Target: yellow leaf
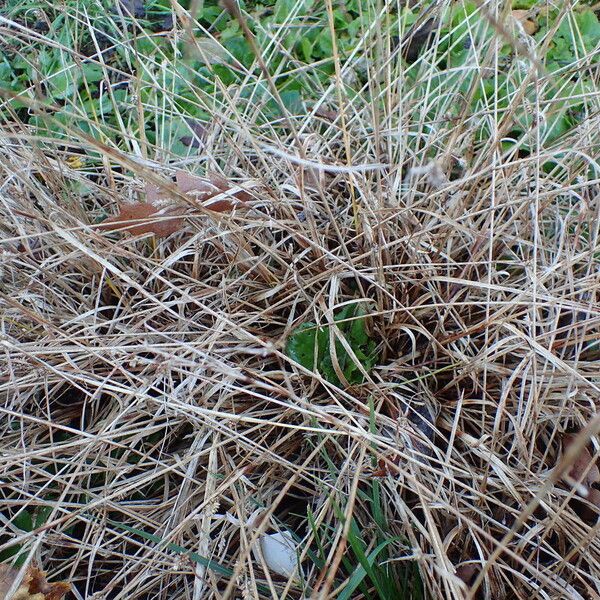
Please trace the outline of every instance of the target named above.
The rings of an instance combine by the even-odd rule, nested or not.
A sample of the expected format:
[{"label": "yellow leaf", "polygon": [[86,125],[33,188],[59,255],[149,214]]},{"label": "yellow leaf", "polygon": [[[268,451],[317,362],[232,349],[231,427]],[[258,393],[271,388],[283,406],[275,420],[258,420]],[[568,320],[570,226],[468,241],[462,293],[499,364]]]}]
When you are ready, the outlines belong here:
[{"label": "yellow leaf", "polygon": [[66,162],[69,167],[73,169],[79,169],[83,168],[85,165],[85,163],[81,156],[76,155],[72,155],[67,158],[65,162]]}]

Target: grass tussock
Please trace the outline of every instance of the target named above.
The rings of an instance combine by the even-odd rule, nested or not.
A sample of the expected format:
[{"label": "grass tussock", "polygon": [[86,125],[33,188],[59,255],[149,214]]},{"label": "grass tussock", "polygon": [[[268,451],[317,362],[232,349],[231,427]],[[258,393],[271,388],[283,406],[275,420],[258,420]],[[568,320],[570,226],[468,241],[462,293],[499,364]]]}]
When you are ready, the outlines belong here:
[{"label": "grass tussock", "polygon": [[[9,89],[2,92],[0,144],[0,343],[2,560],[41,563],[51,579],[70,581],[77,599],[339,598],[594,598],[600,591],[598,524],[592,499],[599,483],[571,467],[583,451],[598,457],[600,204],[598,50],[582,45],[576,60],[550,70],[544,59],[560,27],[580,40],[576,8],[558,10],[546,35],[528,36],[511,13],[488,1],[446,26],[450,2],[415,4],[409,20],[395,2],[361,2],[364,17],[352,48],[332,46],[328,79],[291,50],[317,17],[300,2],[268,28],[244,11],[262,60],[234,61],[235,81],[218,79],[230,51],[178,3],[172,9],[175,25],[168,33],[149,33],[135,20],[106,11],[101,32],[88,15],[92,3],[67,3],[60,9],[73,42],[85,30],[87,45],[58,48],[68,78],[93,64],[101,76],[90,99],[80,83],[60,97],[43,77],[16,100]],[[143,200],[146,183],[162,185],[170,204],[184,206],[185,224],[170,237],[134,236],[97,227],[124,203]],[[178,192],[172,177],[181,169],[200,175],[217,173],[252,197],[229,211],[213,213]],[[365,335],[376,343],[376,365],[347,382],[340,360],[355,354],[335,317],[350,306],[361,306]],[[290,359],[285,344],[308,321],[326,334],[332,377]],[[261,535],[278,531],[292,534],[303,571],[287,578],[276,574],[255,549]],[[0,22],[7,52],[23,53],[50,38],[11,16]],[[187,74],[194,39],[208,73],[216,72],[210,91]],[[191,105],[205,115],[201,142],[180,144]],[[406,60],[411,36],[432,18],[431,41]],[[581,431],[574,450],[563,460],[563,434]],[[334,7],[327,1],[318,16],[335,31]],[[289,96],[290,80],[313,92],[312,98]],[[97,100],[102,110],[85,112],[84,101]],[[558,114],[572,120],[553,130]],[[120,62],[110,62],[106,49],[117,52]],[[164,36],[173,51],[166,61]]]}]

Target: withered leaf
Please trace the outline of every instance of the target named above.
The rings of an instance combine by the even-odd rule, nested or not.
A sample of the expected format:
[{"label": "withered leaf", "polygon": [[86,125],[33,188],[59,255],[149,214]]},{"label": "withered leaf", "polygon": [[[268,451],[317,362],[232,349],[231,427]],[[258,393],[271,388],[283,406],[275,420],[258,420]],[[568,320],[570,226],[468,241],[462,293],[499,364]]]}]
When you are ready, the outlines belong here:
[{"label": "withered leaf", "polygon": [[[600,482],[600,470],[596,462],[587,448],[584,448],[569,469],[568,476],[575,481],[580,481],[585,487],[590,488],[595,484]],[[577,434],[568,434],[563,437],[563,453],[565,453],[571,445],[576,441]]]},{"label": "withered leaf", "polygon": [[15,581],[19,571],[5,564],[0,564],[0,596],[3,600],[61,600],[70,590],[71,586],[68,582],[49,583],[46,578],[46,574],[35,566],[29,566],[22,581],[15,594],[10,599],[6,596]]},{"label": "withered leaf", "polygon": [[432,39],[434,32],[438,25],[434,18],[430,18],[419,26],[414,25],[411,29],[404,37],[402,41],[403,45],[403,50],[402,54],[404,59],[411,63],[415,62],[423,49],[428,47]]},{"label": "withered leaf", "polygon": [[329,109],[323,106],[321,106],[316,110],[315,115],[331,122],[335,121],[339,115],[339,111]]},{"label": "withered leaf", "polygon": [[185,121],[192,135],[179,137],[179,141],[183,144],[192,148],[199,148],[204,145],[208,132],[206,127],[200,120],[188,118]]},{"label": "withered leaf", "polygon": [[529,35],[534,35],[537,31],[539,27],[535,21],[530,18],[530,10],[517,9],[512,11],[513,18],[517,20],[522,26],[525,32]]},{"label": "withered leaf", "polygon": [[[169,206],[169,193],[162,188],[148,182],[145,187],[146,201],[133,204],[122,204],[118,215],[107,219],[98,227],[105,231],[123,230],[135,235],[151,233],[158,237],[166,237],[178,231],[183,227],[185,207],[175,204]],[[249,200],[253,197],[243,189],[228,193],[234,187],[224,178],[215,174],[204,177],[194,175],[186,171],[181,170],[176,173],[175,186],[180,193],[185,194],[197,201],[205,208],[215,212],[230,212],[238,202],[244,202]],[[226,196],[212,200],[221,195]]]},{"label": "withered leaf", "polygon": [[[194,199],[200,201],[208,209],[218,212],[222,212],[232,209],[234,204],[231,200],[227,199],[220,200],[213,202],[207,202],[214,197],[224,193],[231,189],[232,185],[224,178],[216,174],[211,174],[206,177],[195,175],[183,170],[179,170],[176,174],[176,187],[178,191],[184,194],[188,194]],[[147,183],[145,187],[146,198],[147,202],[154,204],[164,201],[168,197],[163,190],[154,185]],[[252,199],[252,195],[242,189],[230,195],[238,200],[244,202]]]},{"label": "withered leaf", "polygon": [[456,572],[456,576],[460,579],[469,587],[472,585],[473,581],[478,573],[480,569],[480,565],[473,563],[467,563],[461,565],[457,567]]},{"label": "withered leaf", "polygon": [[[232,199],[227,198],[211,201],[216,196],[227,192],[233,187],[226,179],[216,174],[210,174],[206,177],[197,176],[185,171],[180,170],[176,174],[176,181],[177,187],[182,193],[189,194],[203,203],[204,207],[216,212],[224,212],[232,210],[235,204]],[[244,202],[249,200],[253,197],[249,193],[243,190],[240,190],[230,195],[239,201]]]},{"label": "withered leaf", "polygon": [[162,209],[151,202],[142,202],[133,204],[121,204],[119,215],[107,219],[100,224],[100,228],[108,231],[123,230],[135,235],[140,235],[151,233],[158,237],[166,237],[180,230],[184,223],[184,219],[181,215],[182,208]]},{"label": "withered leaf", "polygon": [[[579,497],[575,497],[570,501],[570,505],[576,513],[583,521],[591,524],[596,523],[600,514],[600,489],[597,488],[600,481],[600,470],[596,461],[587,447],[584,447],[571,465],[568,472],[563,478],[564,482],[572,486],[574,481],[580,482],[584,489],[578,489],[577,492]],[[567,434],[562,438],[563,450],[563,455],[567,452],[571,445],[574,444],[577,438],[577,434]]]},{"label": "withered leaf", "polygon": [[168,196],[159,186],[146,182],[144,190],[146,197],[146,202],[157,206],[162,203],[165,198],[168,198]]},{"label": "withered leaf", "polygon": [[126,15],[131,16],[138,18],[145,18],[146,12],[143,0],[120,0],[120,3]]},{"label": "withered leaf", "polygon": [[191,193],[199,200],[203,201],[212,197],[228,189],[227,183],[221,185],[221,181],[212,181],[211,178],[194,175],[186,171],[180,170],[176,172],[176,186],[180,192],[186,194]]}]

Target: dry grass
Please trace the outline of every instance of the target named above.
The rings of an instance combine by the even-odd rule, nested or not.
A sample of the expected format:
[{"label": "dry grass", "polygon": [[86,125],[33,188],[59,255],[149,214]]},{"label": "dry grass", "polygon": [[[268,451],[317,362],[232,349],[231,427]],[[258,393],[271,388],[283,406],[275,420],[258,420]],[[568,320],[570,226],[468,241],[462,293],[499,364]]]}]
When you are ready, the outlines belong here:
[{"label": "dry grass", "polygon": [[[472,60],[443,94],[430,49],[418,58],[419,84],[412,83],[395,38],[375,12],[354,56],[337,64],[337,75],[304,114],[275,121],[263,117],[264,102],[238,93],[264,79],[259,68],[249,71],[240,85],[211,96],[198,92],[196,101],[214,116],[204,152],[168,163],[168,140],[135,139],[136,123],[149,110],[171,119],[176,108],[157,74],[157,55],[135,58],[155,79],[154,104],[132,106],[121,122],[123,144],[105,146],[67,127],[68,146],[6,116],[0,137],[1,283],[1,513],[5,531],[0,550],[19,543],[28,561],[38,560],[53,578],[72,581],[77,599],[335,598],[358,563],[347,542],[351,516],[369,554],[383,534],[388,538],[386,573],[400,586],[414,564],[429,598],[596,598],[600,592],[598,527],[573,506],[574,490],[558,478],[561,433],[586,427],[598,454],[600,195],[598,89],[585,96],[581,122],[557,141],[546,144],[542,124],[523,136],[530,152],[501,148],[512,118],[525,104],[533,116],[553,111],[543,93],[574,73],[552,76],[534,69],[536,49],[517,44],[517,58],[505,68],[521,75],[519,91],[507,111],[491,104],[452,116],[462,99],[457,86],[474,69],[478,86],[499,61],[502,31],[486,41],[474,39]],[[213,169],[252,191],[251,207],[216,216],[191,207],[183,231],[163,240],[105,233],[93,225],[136,191],[149,172],[166,178],[177,164],[198,174]],[[282,350],[292,329],[304,321],[331,322],[335,309],[350,301],[365,303],[371,313],[369,327],[380,348],[380,363],[362,386],[340,390],[288,360]],[[294,530],[303,558],[304,586],[269,572],[250,550],[261,531]],[[37,512],[50,508],[45,522],[31,531],[22,531],[7,520],[24,511]],[[3,23],[15,45],[32,42],[32,34]],[[290,58],[278,67],[312,80],[311,71]],[[306,553],[316,551],[315,531],[319,532],[326,569]],[[246,524],[259,507],[267,510],[257,529]],[[67,158],[83,150],[85,166],[76,170]],[[274,52],[286,31],[268,31]],[[409,577],[406,598],[421,596]],[[305,160],[344,168],[314,169]],[[323,108],[335,110],[333,122],[323,117]],[[307,508],[311,508],[316,528],[307,525]],[[414,415],[434,420],[433,431]],[[380,597],[367,579],[368,597]],[[538,106],[523,98],[535,91]],[[197,555],[220,564],[208,567]],[[388,529],[377,532],[377,517]]]}]

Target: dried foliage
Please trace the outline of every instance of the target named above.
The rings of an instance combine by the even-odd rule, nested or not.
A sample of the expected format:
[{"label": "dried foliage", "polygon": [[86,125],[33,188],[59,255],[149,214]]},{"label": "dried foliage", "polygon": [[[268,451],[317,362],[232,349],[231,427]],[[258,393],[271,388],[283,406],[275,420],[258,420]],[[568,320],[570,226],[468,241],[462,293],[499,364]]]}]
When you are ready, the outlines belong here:
[{"label": "dried foliage", "polygon": [[161,209],[153,203],[145,202],[139,202],[132,204],[122,204],[118,216],[107,218],[98,229],[106,231],[126,231],[133,235],[142,235],[150,233],[158,237],[166,237],[180,230],[184,223],[184,219],[180,217],[181,209],[173,208]]},{"label": "dried foliage", "polygon": [[[186,210],[181,201],[170,199],[171,194],[156,185],[147,183],[145,187],[146,202],[120,203],[119,215],[108,218],[99,225],[98,229],[105,231],[125,231],[133,235],[153,234],[157,237],[167,237],[183,228],[185,220],[181,215]],[[200,177],[181,170],[176,173],[175,193],[189,196],[191,205],[199,206],[215,212],[231,212],[240,201],[248,201],[253,197],[245,190],[232,191],[232,185],[224,178],[212,173],[209,177]]]},{"label": "dried foliage", "polygon": [[56,583],[49,583],[46,579],[46,575],[42,571],[35,567],[28,567],[25,572],[23,577],[16,589],[10,596],[7,595],[14,586],[17,581],[19,574],[19,570],[10,567],[4,564],[0,564],[0,598],[8,600],[60,600],[70,591],[70,585],[64,582]]},{"label": "dried foliage", "polygon": [[[597,86],[581,99],[578,125],[548,142],[541,125],[554,105],[528,102],[557,80],[536,70],[532,47],[515,43],[517,91],[506,108],[487,95],[476,113],[447,117],[478,86],[487,86],[506,31],[472,41],[469,67],[457,68],[450,93],[443,93],[429,42],[408,66],[397,41],[383,26],[365,29],[359,50],[342,65],[317,104],[295,119],[272,118],[254,94],[241,95],[237,87],[192,99],[211,111],[219,126],[201,145],[209,167],[193,169],[182,158],[168,164],[159,142],[144,147],[151,158],[139,159],[125,131],[109,157],[89,136],[58,139],[22,134],[15,112],[0,133],[0,395],[2,552],[16,547],[22,560],[40,559],[52,578],[71,582],[79,597],[188,599],[337,597],[354,582],[345,561],[354,536],[363,535],[365,556],[387,556],[384,568],[398,582],[414,563],[428,598],[592,598],[600,594],[598,523],[573,500],[593,509],[577,485],[597,499],[600,303],[600,238],[599,97]],[[334,315],[351,301],[369,308],[369,338],[376,340],[378,362],[361,383],[341,389],[288,359],[284,347],[293,329],[307,321],[333,332]],[[162,239],[117,236],[96,225],[122,205],[114,224],[156,216],[156,203],[147,199],[129,214],[123,201],[152,170],[169,180],[174,168],[203,174],[213,189],[199,200],[214,200],[227,218],[193,210],[164,222],[165,230],[131,221],[130,232],[171,235]],[[304,587],[269,570],[252,549],[266,532],[294,532],[301,557]],[[563,478],[555,471],[563,455],[564,432],[585,431],[586,450]],[[234,211],[229,186],[256,184],[266,193]],[[508,143],[514,116],[526,108],[531,119],[525,142]],[[311,80],[311,71],[282,58],[277,68]],[[44,522],[23,530],[14,519],[43,510]],[[264,95],[263,72],[255,65],[243,77]],[[85,172],[68,166],[73,147],[85,158]],[[381,597],[367,578],[353,596]],[[259,527],[245,525],[257,506],[266,509]],[[337,118],[321,119],[323,106],[335,107]],[[479,74],[472,87],[462,85],[472,72]],[[286,34],[283,27],[271,33],[277,42]],[[378,547],[383,522],[387,546]],[[184,175],[175,182],[188,192]],[[420,68],[417,81],[406,70]]]}]

